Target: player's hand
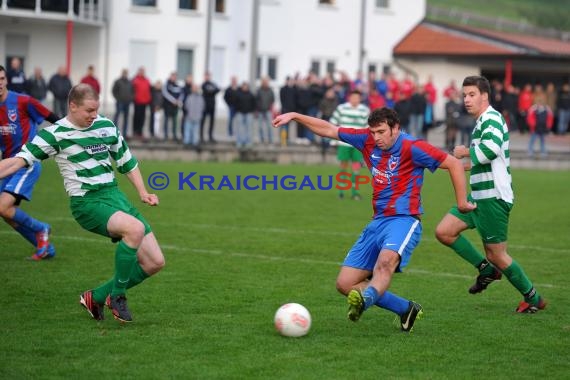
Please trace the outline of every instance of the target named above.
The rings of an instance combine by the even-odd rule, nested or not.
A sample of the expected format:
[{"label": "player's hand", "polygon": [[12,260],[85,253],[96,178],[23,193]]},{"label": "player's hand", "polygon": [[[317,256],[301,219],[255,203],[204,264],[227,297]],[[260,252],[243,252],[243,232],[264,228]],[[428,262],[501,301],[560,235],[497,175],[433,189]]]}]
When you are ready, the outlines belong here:
[{"label": "player's hand", "polygon": [[459,159],[469,156],[469,150],[466,146],[462,145],[458,145],[460,146],[456,146],[453,150],[453,156]]},{"label": "player's hand", "polygon": [[289,123],[294,117],[294,113],[290,112],[292,113],[287,113],[279,115],[273,120],[273,126],[276,127],[276,128]]},{"label": "player's hand", "polygon": [[155,206],[159,204],[159,200],[157,195],[155,194],[151,194],[145,193],[147,194],[142,194],[141,197],[142,202],[143,202],[151,206]]},{"label": "player's hand", "polygon": [[466,201],[459,204],[457,206],[458,210],[462,213],[467,213],[476,209],[477,205],[468,201]]}]

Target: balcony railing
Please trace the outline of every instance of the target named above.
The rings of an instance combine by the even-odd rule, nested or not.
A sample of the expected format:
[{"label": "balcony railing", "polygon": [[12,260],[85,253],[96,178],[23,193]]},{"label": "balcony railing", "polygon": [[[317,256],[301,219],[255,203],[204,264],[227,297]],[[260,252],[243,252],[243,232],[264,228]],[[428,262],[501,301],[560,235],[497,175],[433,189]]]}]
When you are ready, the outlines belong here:
[{"label": "balcony railing", "polygon": [[104,21],[103,5],[106,0],[0,0],[0,15],[21,16],[21,17],[32,16],[42,18],[69,20],[84,22],[100,23]]}]

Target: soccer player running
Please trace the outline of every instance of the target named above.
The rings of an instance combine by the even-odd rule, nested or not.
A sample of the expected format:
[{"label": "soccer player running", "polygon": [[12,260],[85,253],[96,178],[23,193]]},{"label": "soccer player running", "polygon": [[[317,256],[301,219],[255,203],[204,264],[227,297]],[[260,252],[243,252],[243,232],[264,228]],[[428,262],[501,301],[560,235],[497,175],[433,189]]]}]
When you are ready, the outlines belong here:
[{"label": "soccer player running", "polygon": [[[367,128],[367,119],[370,111],[369,108],[361,103],[361,93],[357,90],[352,90],[348,97],[348,102],[339,105],[333,113],[329,121],[333,124],[356,128]],[[340,162],[340,175],[348,175],[349,165],[351,166],[351,197],[355,200],[360,200],[361,198],[355,182],[360,170],[363,158],[360,151],[347,143],[340,141],[337,150],[337,157]],[[339,189],[339,198],[344,199],[344,191]]]},{"label": "soccer player running", "polygon": [[[471,190],[470,201],[476,202],[477,208],[470,213],[460,213],[455,206],[442,219],[436,229],[436,236],[439,241],[453,249],[458,255],[478,269],[479,274],[474,285],[469,288],[469,293],[476,294],[485,290],[490,283],[501,278],[503,273],[524,298],[516,309],[517,313],[534,313],[546,307],[546,303],[536,290],[521,267],[507,252],[507,238],[509,215],[513,205],[514,196],[512,188],[510,169],[509,137],[507,125],[504,118],[489,104],[490,84],[486,78],[479,76],[468,76],[463,81],[463,100],[468,113],[476,119],[476,125],[472,134],[472,143],[470,147],[461,145],[454,148],[453,155],[458,158],[470,158],[464,167],[471,171],[470,180]],[[460,233],[466,230],[476,228],[482,240],[486,258]]]},{"label": "soccer player running", "polygon": [[45,128],[15,156],[0,162],[0,179],[53,155],[58,164],[70,202],[71,212],[76,221],[87,230],[110,238],[118,243],[115,253],[115,272],[112,278],[98,287],[80,294],[80,302],[95,320],[104,320],[104,303],[111,309],[114,317],[121,322],[131,322],[132,317],[127,305],[126,290],[138,284],[164,267],[164,257],[149,224],[118,188],[110,158],[115,161],[117,170],[126,176],[137,191],[141,201],[152,206],[159,205],[158,197],[147,192],[136,159],[131,153],[119,130],[110,120],[98,115],[99,96],[92,87],[86,84],[80,84],[73,87],[68,95],[69,114],[52,126]]},{"label": "soccer player running", "polygon": [[[0,182],[0,215],[6,222],[35,247],[35,252],[30,258],[37,261],[54,257],[56,248],[49,242],[50,226],[46,223],[34,219],[19,207],[22,200],[31,201],[33,189],[40,176],[41,170],[41,164],[37,162],[25,168],[22,168]],[[0,65],[0,150],[2,158],[6,159],[14,156],[19,152],[23,145],[36,136],[40,124],[45,120],[54,123],[58,120],[57,116],[50,111],[34,98],[8,90],[7,85],[7,76],[5,68]]]},{"label": "soccer player running", "polygon": [[339,292],[347,296],[349,306],[348,319],[357,321],[365,310],[375,305],[398,314],[402,331],[411,331],[417,318],[422,315],[422,305],[388,291],[394,272],[400,271],[408,264],[413,250],[419,243],[422,231],[421,218],[423,211],[420,194],[423,183],[423,175],[426,168],[433,172],[436,168],[448,169],[459,210],[467,213],[476,207],[467,201],[466,181],[461,161],[424,141],[400,131],[399,117],[395,111],[387,108],[373,110],[368,118],[368,127],[363,129],[339,127],[325,121],[296,113],[288,113],[278,116],[274,121],[274,127],[284,125],[294,120],[305,125],[318,135],[346,142],[362,152],[363,158],[372,175],[373,196],[372,203],[374,213],[372,219],[348,253],[337,277],[336,286]]}]

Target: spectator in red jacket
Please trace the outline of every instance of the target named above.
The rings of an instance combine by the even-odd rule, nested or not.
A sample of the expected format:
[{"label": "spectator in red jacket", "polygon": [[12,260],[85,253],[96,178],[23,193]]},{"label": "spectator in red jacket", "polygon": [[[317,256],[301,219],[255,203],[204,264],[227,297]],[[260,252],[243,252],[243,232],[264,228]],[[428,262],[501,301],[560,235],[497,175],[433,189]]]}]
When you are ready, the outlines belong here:
[{"label": "spectator in red jacket", "polygon": [[527,114],[529,109],[533,103],[533,97],[532,85],[528,82],[519,93],[518,104],[519,119],[520,123],[519,124],[520,132],[524,133],[528,131],[527,118]]},{"label": "spectator in red jacket", "polygon": [[455,79],[451,79],[448,86],[444,89],[443,93],[443,97],[448,100],[451,100],[454,94],[458,93],[461,94],[461,90],[458,89],[456,83]]},{"label": "spectator in red jacket", "polygon": [[151,84],[149,80],[145,75],[145,71],[144,67],[140,67],[132,81],[134,96],[133,101],[134,105],[133,128],[133,133],[135,138],[142,138],[142,133],[145,122],[146,112],[146,108],[150,107],[152,99],[151,90]]},{"label": "spectator in red jacket", "polygon": [[534,145],[537,138],[540,140],[540,153],[542,158],[547,157],[547,152],[545,144],[545,136],[552,128],[554,121],[554,117],[553,112],[549,106],[545,103],[545,99],[542,97],[537,97],[535,104],[528,109],[527,118],[527,123],[531,134],[530,137],[528,149],[529,158],[534,156]]},{"label": "spectator in red jacket", "polygon": [[98,94],[100,94],[100,84],[98,80],[94,75],[94,70],[95,70],[93,65],[89,65],[87,69],[87,71],[86,75],[82,78],[80,82],[83,83],[90,85],[97,93]]}]

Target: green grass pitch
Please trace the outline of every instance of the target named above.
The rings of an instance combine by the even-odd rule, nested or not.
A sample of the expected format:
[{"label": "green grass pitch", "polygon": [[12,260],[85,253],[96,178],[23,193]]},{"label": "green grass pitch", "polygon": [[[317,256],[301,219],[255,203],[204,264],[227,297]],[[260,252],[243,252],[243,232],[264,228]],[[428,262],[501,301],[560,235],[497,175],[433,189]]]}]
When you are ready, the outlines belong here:
[{"label": "green grass pitch", "polygon": [[[162,201],[156,209],[134,202],[152,225],[168,261],[163,271],[127,293],[135,323],[121,326],[107,311],[107,319],[97,324],[78,303],[79,294],[112,276],[114,246],[105,238],[83,231],[71,217],[62,182],[53,161],[48,161],[31,202],[23,205],[31,214],[52,224],[57,258],[43,263],[24,260],[32,248],[5,224],[0,224],[0,260],[2,267],[0,294],[0,378],[163,379],[424,379],[533,378],[561,379],[570,376],[570,315],[568,277],[570,266],[570,215],[567,198],[570,173],[513,170],[516,203],[510,218],[509,250],[550,303],[548,309],[535,315],[518,315],[513,312],[521,297],[506,280],[491,285],[483,294],[472,296],[467,291],[476,274],[474,269],[433,238],[434,227],[454,201],[447,172],[426,173],[423,197],[425,211],[423,237],[404,273],[395,275],[391,290],[423,304],[425,313],[411,334],[400,333],[391,313],[375,308],[368,310],[357,324],[346,320],[346,300],[334,290],[339,264],[371,216],[370,189],[363,190],[363,201],[338,200],[336,190],[176,190],[177,172],[214,176],[261,175],[325,176],[337,173],[335,166],[282,166],[267,164],[228,164],[143,161],[141,165],[144,177],[158,170],[171,176],[170,187],[157,193]],[[308,336],[296,339],[280,337],[273,328],[273,316],[278,307],[285,302],[299,302],[311,310],[313,327]],[[124,177],[119,183],[133,201],[138,200]]]}]

